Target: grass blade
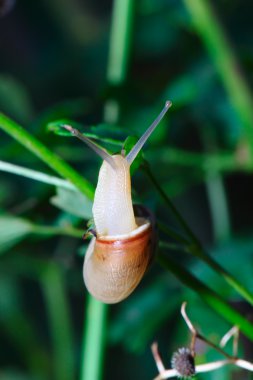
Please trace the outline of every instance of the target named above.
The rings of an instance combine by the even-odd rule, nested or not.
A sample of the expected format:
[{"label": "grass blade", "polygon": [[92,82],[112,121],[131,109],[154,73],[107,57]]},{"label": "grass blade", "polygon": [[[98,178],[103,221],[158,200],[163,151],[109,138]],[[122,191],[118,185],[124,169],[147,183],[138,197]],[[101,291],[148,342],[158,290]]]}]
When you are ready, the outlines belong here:
[{"label": "grass blade", "polygon": [[0,113],[0,128],[21,144],[28,150],[31,152],[50,167],[61,176],[69,181],[78,189],[90,199],[93,199],[94,193],[94,188],[86,179],[81,176],[65,162],[62,159],[52,152],[43,144],[19,125],[10,119],[6,116]]}]

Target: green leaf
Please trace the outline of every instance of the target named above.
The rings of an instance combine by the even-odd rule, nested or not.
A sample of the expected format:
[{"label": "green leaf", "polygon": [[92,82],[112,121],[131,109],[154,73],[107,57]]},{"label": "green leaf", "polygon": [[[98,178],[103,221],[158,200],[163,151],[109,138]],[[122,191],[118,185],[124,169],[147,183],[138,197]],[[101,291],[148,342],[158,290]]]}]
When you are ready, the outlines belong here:
[{"label": "green leaf", "polygon": [[[117,129],[117,127],[113,127],[106,124],[101,124],[94,126],[88,129],[92,131],[92,133],[88,132],[81,132],[83,128],[83,125],[72,120],[68,119],[59,119],[61,120],[56,120],[47,124],[47,130],[61,136],[72,136],[72,134],[63,128],[62,125],[70,125],[74,128],[78,129],[83,135],[87,137],[101,142],[119,147],[122,147],[122,143],[121,139],[123,135],[122,132]],[[119,137],[119,139],[114,139],[115,135]],[[114,137],[110,137],[110,135],[113,136]]]},{"label": "green leaf", "polygon": [[115,136],[119,142],[120,140],[121,147],[122,145],[122,141],[129,135],[129,131],[124,128],[123,130],[122,126],[117,125],[113,125],[105,123],[99,123],[99,124],[92,126],[91,127],[91,131],[99,137],[104,137],[115,138]]},{"label": "green leaf", "polygon": [[73,135],[61,126],[65,125],[70,125],[74,128],[80,129],[84,127],[80,124],[70,119],[64,118],[65,119],[61,119],[49,122],[46,126],[46,129],[47,131],[55,133],[56,135],[65,136],[71,136]]},{"label": "green leaf", "polygon": [[94,196],[94,187],[84,178],[80,175],[70,166],[64,161],[50,150],[43,144],[32,135],[19,125],[4,115],[0,113],[0,129],[2,129],[16,140],[28,150],[30,151],[42,161],[46,163],[50,167],[61,176],[68,179],[73,184],[82,192],[92,200]]},{"label": "green leaf", "polygon": [[28,234],[32,232],[33,227],[31,223],[27,221],[20,218],[15,217],[11,216],[3,215],[0,218],[0,254],[5,252],[20,241],[25,238]]},{"label": "green leaf", "polygon": [[69,213],[82,218],[87,219],[92,218],[92,203],[86,196],[81,193],[77,191],[57,187],[57,195],[50,199],[51,204]]}]

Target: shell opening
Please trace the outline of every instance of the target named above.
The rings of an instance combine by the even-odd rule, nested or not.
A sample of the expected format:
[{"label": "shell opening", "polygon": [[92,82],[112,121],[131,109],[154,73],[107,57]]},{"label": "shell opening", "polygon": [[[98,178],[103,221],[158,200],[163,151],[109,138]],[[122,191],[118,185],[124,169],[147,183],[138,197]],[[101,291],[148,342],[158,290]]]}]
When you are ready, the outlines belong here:
[{"label": "shell opening", "polygon": [[135,217],[136,227],[134,230],[126,234],[116,235],[114,235],[100,236],[101,239],[106,240],[125,240],[125,239],[134,237],[139,234],[140,234],[150,227],[151,224],[149,220],[145,218],[139,217]]}]

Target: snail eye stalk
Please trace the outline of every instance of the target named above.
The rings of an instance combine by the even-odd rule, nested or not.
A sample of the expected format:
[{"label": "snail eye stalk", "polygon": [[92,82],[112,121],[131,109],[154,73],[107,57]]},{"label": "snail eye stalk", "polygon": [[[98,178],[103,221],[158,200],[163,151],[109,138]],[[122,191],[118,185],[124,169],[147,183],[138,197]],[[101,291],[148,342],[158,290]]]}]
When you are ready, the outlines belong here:
[{"label": "snail eye stalk", "polygon": [[170,101],[166,101],[165,105],[163,109],[159,115],[141,137],[126,157],[127,162],[128,162],[130,166],[134,160],[143,146],[146,142],[150,135],[151,135],[165,115],[172,104]]}]

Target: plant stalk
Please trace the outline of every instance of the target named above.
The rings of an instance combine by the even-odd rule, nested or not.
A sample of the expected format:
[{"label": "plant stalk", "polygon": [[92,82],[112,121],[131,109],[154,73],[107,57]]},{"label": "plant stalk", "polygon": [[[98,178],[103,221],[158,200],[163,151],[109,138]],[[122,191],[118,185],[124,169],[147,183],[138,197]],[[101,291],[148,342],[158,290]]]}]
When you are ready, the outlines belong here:
[{"label": "plant stalk", "polygon": [[85,178],[80,175],[70,166],[59,157],[47,148],[47,147],[19,125],[10,119],[6,116],[0,113],[0,128],[3,130],[22,145],[50,167],[61,176],[66,179],[70,182],[85,195],[92,200],[94,195],[94,188]]},{"label": "plant stalk", "polygon": [[244,132],[244,140],[248,145],[251,158],[253,153],[253,104],[252,95],[246,81],[242,75],[235,55],[230,45],[227,40],[224,32],[212,8],[211,2],[207,0],[184,0],[185,5],[192,17],[196,30],[203,42],[212,60],[221,79],[229,97],[231,104],[236,112],[243,128]]},{"label": "plant stalk", "polygon": [[238,282],[234,276],[227,271],[219,264],[206,253],[202,247],[200,242],[181,215],[179,213],[173,204],[168,196],[163,190],[150,169],[148,165],[143,166],[143,167],[146,174],[150,180],[165,203],[168,208],[174,216],[177,221],[190,240],[190,242],[188,246],[188,250],[191,254],[200,259],[207,264],[227,282],[231,286],[245,299],[253,306],[253,296],[243,285]]},{"label": "plant stalk", "polygon": [[28,168],[13,164],[8,162],[0,161],[0,171],[2,171],[14,174],[38,181],[51,185],[71,190],[76,190],[76,187],[71,183],[63,179],[53,176],[47,174],[42,172],[33,170]]},{"label": "plant stalk", "polygon": [[215,292],[195,277],[192,274],[179,264],[174,261],[166,255],[164,253],[160,253],[157,258],[160,264],[167,269],[172,273],[184,284],[188,287],[195,291],[201,298],[219,314],[226,320],[234,325],[237,325],[242,332],[250,339],[253,340],[253,325],[246,319],[240,314],[236,311],[223,299]]}]

